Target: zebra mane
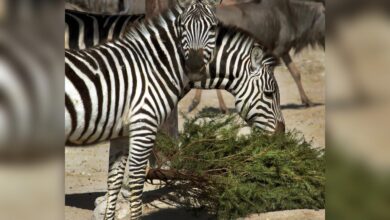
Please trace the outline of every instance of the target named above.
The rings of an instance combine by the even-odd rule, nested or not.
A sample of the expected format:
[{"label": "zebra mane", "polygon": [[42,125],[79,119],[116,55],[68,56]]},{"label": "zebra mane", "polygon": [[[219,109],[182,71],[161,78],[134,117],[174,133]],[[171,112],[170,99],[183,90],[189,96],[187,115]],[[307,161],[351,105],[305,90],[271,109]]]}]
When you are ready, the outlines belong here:
[{"label": "zebra mane", "polygon": [[[219,36],[217,39],[217,45],[218,47],[222,42],[222,40],[225,36],[244,35],[248,38],[252,38],[264,51],[270,51],[270,45],[268,45],[259,39],[251,33],[235,25],[225,24],[224,23],[220,21],[218,25],[218,29],[219,33],[218,34]],[[218,39],[219,38],[221,39],[218,40]]]},{"label": "zebra mane", "polygon": [[280,63],[279,58],[272,53],[271,46],[264,43],[251,33],[237,26],[233,25],[226,25],[221,22],[220,22],[218,26],[218,31],[217,42],[216,40],[217,47],[221,46],[223,39],[228,36],[243,35],[247,38],[251,38],[253,40],[255,44],[263,50],[265,54],[261,60],[261,64],[264,66],[274,67],[279,65]]},{"label": "zebra mane", "polygon": [[128,25],[124,33],[124,36],[131,37],[137,37],[139,32],[145,33],[149,33],[148,28],[149,27],[153,25],[166,26],[168,21],[169,22],[174,22],[179,14],[182,13],[184,9],[180,6],[177,3],[176,5],[170,8],[169,8],[162,12],[158,15],[154,17],[149,18],[145,18],[145,19],[132,25]]}]

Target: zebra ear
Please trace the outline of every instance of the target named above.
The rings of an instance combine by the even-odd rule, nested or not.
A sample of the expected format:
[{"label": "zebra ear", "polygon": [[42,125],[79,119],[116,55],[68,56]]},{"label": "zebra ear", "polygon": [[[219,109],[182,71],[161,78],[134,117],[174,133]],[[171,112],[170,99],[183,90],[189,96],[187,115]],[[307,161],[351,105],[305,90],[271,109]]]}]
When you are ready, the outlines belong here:
[{"label": "zebra ear", "polygon": [[279,59],[273,54],[269,52],[266,52],[264,48],[257,46],[255,46],[252,50],[250,55],[251,67],[252,72],[258,72],[260,68],[267,67],[272,72],[275,67],[279,65]]},{"label": "zebra ear", "polygon": [[253,72],[257,72],[260,69],[262,61],[264,57],[264,52],[260,47],[254,46],[256,47],[252,48],[250,56],[251,65],[251,69]]},{"label": "zebra ear", "polygon": [[182,7],[186,7],[190,5],[194,0],[177,0],[177,3]]}]

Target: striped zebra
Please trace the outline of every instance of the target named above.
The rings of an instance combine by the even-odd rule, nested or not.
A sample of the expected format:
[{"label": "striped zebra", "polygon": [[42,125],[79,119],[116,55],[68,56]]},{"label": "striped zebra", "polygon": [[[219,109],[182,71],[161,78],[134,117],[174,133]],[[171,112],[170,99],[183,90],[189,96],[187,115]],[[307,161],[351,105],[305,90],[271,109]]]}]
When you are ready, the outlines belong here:
[{"label": "striped zebra", "polygon": [[143,15],[101,15],[89,13],[80,12],[69,10],[65,10],[65,48],[78,49],[85,49],[103,43],[107,41],[111,41],[120,37],[124,34],[128,25],[135,23],[144,19],[146,17]]},{"label": "striped zebra", "polygon": [[[235,98],[235,105],[238,112],[243,119],[250,125],[272,133],[283,133],[285,130],[285,125],[280,106],[280,98],[279,89],[273,72],[275,67],[278,63],[278,59],[269,53],[267,49],[247,32],[235,27],[220,24],[217,28],[217,38],[214,58],[210,64],[204,69],[206,78],[200,81],[190,82],[183,92],[183,98],[192,88],[205,89],[224,89],[231,93]],[[120,166],[124,173],[125,159]],[[106,201],[101,201],[99,197],[99,205],[104,206]],[[110,158],[114,152],[110,150]],[[125,198],[127,193],[125,190],[123,194]]]},{"label": "striped zebra", "polygon": [[220,1],[210,0],[179,0],[177,6],[155,18],[141,22],[127,30],[122,38],[85,50],[65,50],[65,133],[67,145],[88,145],[125,136],[129,141],[129,148],[127,152],[110,159],[108,183],[107,203],[103,219],[114,219],[117,197],[122,185],[125,164],[128,163],[129,171],[128,182],[124,184],[130,189],[129,199],[131,210],[131,219],[138,219],[142,214],[142,203],[141,199],[144,183],[147,159],[153,146],[158,127],[164,122],[181,97],[188,80],[202,80],[201,73],[207,63],[212,61],[216,38],[215,30],[218,22],[215,16],[213,8]]},{"label": "striped zebra", "polygon": [[[236,98],[236,106],[239,113],[247,122],[265,130],[273,132],[284,132],[284,121],[280,110],[279,95],[279,91],[273,73],[273,68],[277,62],[275,58],[263,52],[265,50],[260,44],[256,43],[251,36],[238,29],[229,26],[219,25],[216,31],[218,35],[217,47],[214,53],[219,54],[218,59],[214,59],[212,63],[205,70],[207,73],[207,79],[199,82],[191,83],[182,96],[192,88],[215,89],[225,89],[231,92]],[[124,169],[126,161],[126,156],[123,156],[121,168]],[[117,153],[110,150],[110,159]],[[69,31],[72,31],[72,26],[69,26]],[[229,62],[224,62],[224,60],[229,60]],[[104,202],[101,206],[105,207]],[[101,15],[92,15],[96,17]]]},{"label": "striped zebra", "polygon": [[217,27],[217,38],[214,58],[204,71],[205,78],[199,81],[191,81],[186,91],[187,93],[191,88],[206,89],[224,89],[231,93],[235,98],[235,105],[236,109],[240,115],[248,124],[269,132],[276,133],[283,133],[285,130],[285,125],[280,106],[280,97],[278,85],[273,72],[275,67],[278,63],[278,59],[270,53],[268,51],[261,42],[257,42],[253,36],[245,31],[237,27],[224,25],[220,23]]}]

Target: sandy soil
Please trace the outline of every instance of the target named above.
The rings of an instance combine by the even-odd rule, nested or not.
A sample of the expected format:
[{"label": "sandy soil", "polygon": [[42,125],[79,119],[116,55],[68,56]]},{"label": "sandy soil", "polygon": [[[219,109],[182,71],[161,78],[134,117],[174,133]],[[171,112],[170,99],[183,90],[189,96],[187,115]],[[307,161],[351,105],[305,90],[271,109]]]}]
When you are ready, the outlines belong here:
[{"label": "sandy soil", "polygon": [[[282,65],[277,68],[275,72],[280,89],[281,95],[281,102],[287,129],[295,129],[303,134],[307,140],[311,140],[315,147],[325,148],[325,70],[324,66],[325,60],[325,53],[321,50],[306,50],[294,57],[296,64],[301,71],[304,87],[309,97],[314,102],[319,104],[315,107],[305,108],[301,105],[298,91],[296,86],[286,67]],[[101,196],[106,188],[106,180],[108,161],[108,144],[102,144],[98,146],[80,149],[67,148],[65,152],[66,156],[65,171],[65,187],[66,197],[65,220],[80,220],[91,219],[94,201],[96,197]],[[183,209],[166,208],[171,206],[160,201],[156,201],[147,205],[145,209],[148,214],[142,219],[207,219],[206,215],[202,217],[193,217]],[[263,219],[325,219],[325,214],[324,210],[317,211],[311,210],[292,210],[251,216],[247,218],[252,220]],[[210,90],[203,93],[201,103],[193,112],[188,115],[192,116],[205,107],[211,107],[218,108],[218,100],[215,91]],[[179,103],[179,111],[186,112],[194,94],[193,90]],[[229,108],[234,108],[234,98],[223,90],[224,99]],[[179,125],[182,121],[182,117],[179,117]]]}]

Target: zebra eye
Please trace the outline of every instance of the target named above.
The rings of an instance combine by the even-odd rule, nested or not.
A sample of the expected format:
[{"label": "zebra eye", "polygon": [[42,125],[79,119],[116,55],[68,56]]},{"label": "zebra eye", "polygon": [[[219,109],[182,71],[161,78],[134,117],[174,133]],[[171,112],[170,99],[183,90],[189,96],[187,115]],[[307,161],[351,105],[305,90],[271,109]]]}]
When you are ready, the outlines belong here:
[{"label": "zebra eye", "polygon": [[274,91],[264,91],[264,95],[268,98],[272,98],[274,93]]}]

